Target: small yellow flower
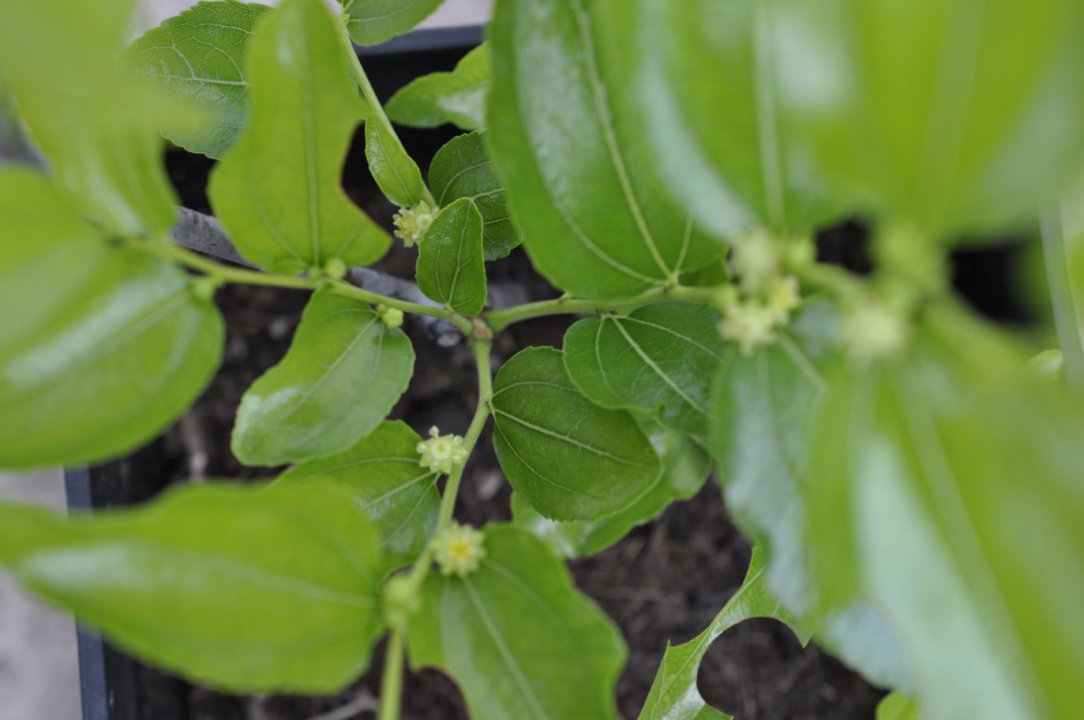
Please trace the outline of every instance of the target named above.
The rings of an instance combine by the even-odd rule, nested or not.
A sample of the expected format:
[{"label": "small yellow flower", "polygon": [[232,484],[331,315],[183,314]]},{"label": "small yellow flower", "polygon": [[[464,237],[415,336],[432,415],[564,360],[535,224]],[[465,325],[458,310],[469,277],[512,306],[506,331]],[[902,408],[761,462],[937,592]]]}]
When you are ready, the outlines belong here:
[{"label": "small yellow flower", "polygon": [[782,257],[779,241],[766,229],[757,228],[735,240],[732,246],[730,264],[737,275],[743,291],[749,295],[756,294],[764,287],[779,276]]},{"label": "small yellow flower", "polygon": [[725,310],[720,329],[722,336],[727,339],[738,342],[744,355],[750,355],[755,348],[772,343],[776,338],[775,331],[779,323],[779,318],[775,309],[751,300],[744,300],[729,305]]},{"label": "small yellow flower", "polygon": [[774,283],[771,295],[771,306],[776,313],[780,323],[784,323],[789,319],[790,313],[800,305],[801,301],[799,284],[796,278],[792,276],[786,276]]},{"label": "small yellow flower", "polygon": [[440,532],[433,540],[434,555],[442,573],[447,576],[454,574],[463,577],[477,571],[486,555],[484,545],[484,532],[469,526],[454,523]]},{"label": "small yellow flower", "polygon": [[426,201],[422,201],[413,208],[402,208],[394,216],[395,235],[401,239],[406,247],[412,247],[423,239],[425,234],[436,215],[437,209],[431,206]]},{"label": "small yellow flower", "polygon": [[862,363],[885,358],[900,352],[906,347],[910,334],[909,324],[904,314],[894,310],[879,300],[871,299],[870,301],[851,307],[845,315],[842,322],[842,333],[844,342],[851,356]]},{"label": "small yellow flower", "polygon": [[421,455],[420,465],[434,472],[445,474],[450,474],[454,468],[464,463],[468,456],[462,436],[452,435],[440,435],[438,428],[434,426],[429,430],[430,439],[420,442],[417,446],[417,452]]}]

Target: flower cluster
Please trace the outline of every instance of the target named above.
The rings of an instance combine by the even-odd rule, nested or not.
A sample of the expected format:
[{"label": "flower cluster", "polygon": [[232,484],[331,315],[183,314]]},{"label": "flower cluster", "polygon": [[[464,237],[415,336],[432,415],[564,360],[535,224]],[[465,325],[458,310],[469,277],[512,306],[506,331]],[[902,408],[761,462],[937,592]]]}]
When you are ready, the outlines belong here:
[{"label": "flower cluster", "polygon": [[406,247],[412,247],[422,240],[436,215],[438,209],[423,201],[413,208],[401,208],[394,216],[395,236],[402,239]]},{"label": "flower cluster", "polygon": [[800,305],[801,300],[798,282],[794,276],[782,276],[782,254],[778,241],[765,230],[757,229],[739,239],[733,246],[730,264],[738,279],[737,291],[731,301],[726,304],[719,330],[724,338],[738,343],[743,353],[749,355],[758,347],[770,344],[776,340],[776,330],[789,321],[790,313]]},{"label": "flower cluster", "polygon": [[463,577],[478,570],[486,554],[484,546],[484,532],[480,530],[453,522],[434,537],[433,542],[434,555],[442,573],[447,576],[453,574]]},{"label": "flower cluster", "polygon": [[438,428],[434,426],[429,430],[430,439],[418,443],[416,450],[421,455],[420,465],[434,472],[445,474],[450,474],[454,468],[464,463],[469,455],[461,436],[453,435],[440,435]]},{"label": "flower cluster", "polygon": [[404,315],[401,309],[391,308],[381,304],[376,307],[376,313],[386,327],[390,329],[395,329],[402,326],[404,319]]},{"label": "flower cluster", "polygon": [[853,305],[846,310],[842,322],[842,338],[849,355],[858,362],[868,362],[892,356],[902,351],[907,345],[910,335],[910,326],[905,313],[896,310],[881,300],[869,297],[865,302]]}]

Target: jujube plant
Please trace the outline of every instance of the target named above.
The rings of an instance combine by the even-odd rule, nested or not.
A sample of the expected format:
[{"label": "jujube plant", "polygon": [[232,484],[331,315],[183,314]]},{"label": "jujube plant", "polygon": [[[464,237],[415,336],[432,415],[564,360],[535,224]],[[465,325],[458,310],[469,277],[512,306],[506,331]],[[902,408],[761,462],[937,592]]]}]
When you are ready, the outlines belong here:
[{"label": "jujube plant", "polygon": [[[404,663],[449,673],[478,720],[616,718],[612,689],[627,654],[617,627],[575,587],[563,560],[597,553],[718,476],[734,519],[757,547],[744,585],[700,636],[667,649],[641,720],[723,718],[696,691],[697,669],[712,640],[748,617],[776,617],[893,693],[882,703],[879,718],[1075,718],[1084,704],[1084,353],[1079,316],[1084,274],[1079,177],[1084,167],[1084,6],[1076,0],[683,0],[499,0],[485,42],[450,71],[419,78],[381,105],[355,50],[410,31],[440,0],[346,0],[337,12],[321,0],[285,0],[275,9],[228,0],[204,1],[128,43],[131,0],[68,4],[9,0],[0,7],[0,97],[41,161],[0,171],[0,467],[19,469],[99,462],[135,449],[175,421],[205,388],[222,358],[225,330],[213,294],[230,282],[311,293],[286,357],[250,386],[238,408],[230,447],[247,466],[291,466],[268,484],[182,484],[142,508],[71,517],[0,503],[0,564],[23,585],[148,662],[230,692],[334,692],[366,670],[374,644],[387,636],[380,718],[398,719]],[[951,252],[1010,234],[1043,257],[1050,324],[1031,334],[988,323],[952,292]],[[476,410],[468,427],[416,430],[388,416],[414,375],[415,352],[403,322],[426,322],[469,343],[476,367]],[[454,519],[463,474],[487,427],[512,496],[512,522],[473,528]],[[216,220],[179,208],[160,159],[165,141],[218,160],[207,189]],[[486,275],[519,245],[559,297],[494,308]],[[366,163],[381,192],[397,207],[392,236],[350,200],[340,184],[343,161],[362,124]],[[873,272],[860,275],[818,260],[817,231],[856,216],[868,223]],[[545,315],[577,315],[559,347],[528,346],[494,368],[493,339],[512,325]],[[451,124],[465,131],[439,150],[425,174],[404,148],[395,127]],[[366,269],[398,244],[417,257],[415,278],[382,279]]]}]

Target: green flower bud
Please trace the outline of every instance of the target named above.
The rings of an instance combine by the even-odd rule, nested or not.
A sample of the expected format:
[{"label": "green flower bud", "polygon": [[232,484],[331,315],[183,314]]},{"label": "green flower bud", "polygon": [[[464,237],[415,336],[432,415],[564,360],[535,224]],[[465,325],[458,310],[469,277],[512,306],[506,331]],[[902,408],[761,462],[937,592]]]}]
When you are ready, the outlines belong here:
[{"label": "green flower bud", "polygon": [[386,327],[390,329],[396,329],[402,326],[404,319],[403,311],[396,308],[389,308],[384,305],[379,305],[376,310],[377,315],[379,316]]},{"label": "green flower bud", "polygon": [[348,268],[342,259],[336,257],[328,260],[325,265],[324,272],[328,277],[334,280],[341,280],[346,274]]},{"label": "green flower bud", "polygon": [[193,296],[204,301],[211,301],[215,294],[218,284],[215,280],[209,277],[200,277],[192,281],[190,286]]}]

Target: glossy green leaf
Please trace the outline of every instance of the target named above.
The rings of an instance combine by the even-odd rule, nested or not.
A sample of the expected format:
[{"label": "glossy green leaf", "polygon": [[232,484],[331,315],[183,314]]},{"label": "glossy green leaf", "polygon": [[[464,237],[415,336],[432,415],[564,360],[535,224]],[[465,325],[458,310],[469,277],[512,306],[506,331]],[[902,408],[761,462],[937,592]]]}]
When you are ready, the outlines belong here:
[{"label": "glossy green leaf", "polygon": [[479,571],[462,578],[431,573],[424,584],[422,610],[410,622],[409,653],[414,667],[433,667],[449,673],[463,690],[472,720],[507,720],[512,717],[534,720],[565,720],[569,718],[616,719],[614,685],[627,653],[617,628],[592,602],[577,591],[567,570],[544,542],[514,526],[490,525],[485,530],[485,558]]},{"label": "glossy green leaf", "polygon": [[176,199],[162,165],[162,142],[154,122],[157,113],[145,96],[130,94],[129,89],[118,82],[96,86],[92,96],[64,96],[33,92],[19,97],[20,115],[29,128],[34,141],[48,159],[53,180],[80,208],[84,216],[94,220],[113,233],[131,238],[169,231],[177,219]]},{"label": "glossy green leaf", "polygon": [[98,461],[128,451],[153,438],[188,407],[209,381],[221,358],[224,328],[214,304],[194,293],[190,277],[174,266],[132,249],[114,247],[103,233],[89,224],[35,171],[11,168],[0,172],[0,361],[0,467],[21,468]]},{"label": "glossy green leaf", "polygon": [[159,128],[168,139],[190,151],[220,158],[233,144],[247,123],[249,83],[244,68],[247,44],[258,21],[268,9],[265,5],[234,0],[215,0],[201,2],[144,34],[126,52],[126,65],[137,75],[146,77],[179,100],[205,109],[205,120],[194,128],[188,123],[178,123],[167,114],[159,120]]},{"label": "glossy green leaf", "polygon": [[545,346],[523,350],[502,366],[495,379],[493,400],[494,442],[498,460],[511,485],[543,516],[557,520],[597,520],[626,508],[649,491],[662,471],[659,458],[633,417],[628,412],[599,408],[584,397],[567,376],[560,351]]},{"label": "glossy green leaf", "polygon": [[671,193],[705,227],[725,236],[756,226],[767,226],[781,233],[807,233],[832,214],[820,176],[794,138],[794,119],[782,113],[776,98],[781,84],[798,81],[814,86],[816,79],[780,77],[776,57],[789,51],[789,37],[770,23],[774,3],[757,0],[733,0],[721,3],[710,0],[602,0],[606,24],[622,50],[626,74],[623,80],[638,89],[635,111],[650,151],[668,182]]},{"label": "glossy green leaf", "polygon": [[376,45],[408,32],[435,10],[443,0],[340,0],[347,18],[347,27],[354,42],[362,46]]},{"label": "glossy green leaf", "polygon": [[414,353],[409,339],[400,329],[389,329],[367,305],[325,290],[316,292],[310,300],[286,357],[254,383],[242,399],[233,432],[232,447],[234,454],[245,464],[270,466],[316,458],[346,450],[375,429],[393,407],[409,383],[413,371]]},{"label": "glossy green leaf", "polygon": [[823,603],[836,601],[835,583],[854,585],[881,609],[900,633],[905,652],[913,660],[915,695],[929,718],[1071,717],[1082,705],[1084,622],[1078,610],[1084,600],[1084,490],[1080,482],[1080,439],[1084,434],[1084,416],[1074,398],[1024,374],[1014,353],[1006,352],[1000,339],[943,310],[931,310],[907,360],[878,371],[840,374],[819,416],[807,483],[803,483],[815,576]]},{"label": "glossy green leaf", "polygon": [[466,130],[483,130],[487,98],[492,80],[488,45],[484,43],[466,54],[451,72],[436,72],[416,79],[395,93],[384,108],[389,118],[396,123],[413,127],[430,128],[449,123]]},{"label": "glossy green leaf", "polygon": [[635,127],[629,122],[624,88],[611,80],[616,68],[601,33],[605,21],[596,12],[600,5],[579,0],[510,0],[498,4],[489,32],[494,77],[487,118],[487,140],[508,191],[510,202],[527,250],[537,269],[559,288],[587,298],[614,298],[632,295],[667,282],[681,270],[700,267],[721,254],[720,246],[696,231],[689,219],[669,204],[664,186],[656,180],[649,162],[637,151]]},{"label": "glossy green leaf", "polygon": [[438,205],[442,207],[460,198],[471,198],[483,217],[485,260],[490,261],[504,257],[521,243],[508,210],[504,187],[489,159],[482,135],[477,132],[456,137],[443,146],[434,157],[429,170],[429,182]]},{"label": "glossy green leaf", "polygon": [[897,691],[886,696],[878,705],[876,712],[876,720],[920,720],[920,709],[918,703]]},{"label": "glossy green leaf", "polygon": [[567,331],[564,340],[565,365],[571,379],[591,401],[603,407],[639,410],[657,417],[664,424],[701,438],[707,435],[711,379],[722,358],[724,347],[718,328],[718,312],[711,306],[679,302],[661,302],[638,308],[627,316],[607,315],[580,320]]},{"label": "glossy green leaf", "polygon": [[[114,234],[129,236],[163,233],[173,225],[176,217],[175,198],[161,162],[162,142],[154,123],[162,99],[122,72],[117,62],[133,13],[133,0],[104,0],[93,3],[75,3],[60,12],[53,4],[30,0],[8,0],[0,5],[0,81],[16,100],[18,112],[32,139],[48,160],[53,181],[85,215]],[[191,120],[185,109],[170,105],[169,110]]]},{"label": "glossy green leaf", "polygon": [[462,315],[473,316],[483,311],[486,295],[486,280],[483,250],[483,218],[472,200],[463,198],[442,209],[430,226],[420,244],[416,272],[419,287],[428,297],[449,307]]},{"label": "glossy green leaf", "polygon": [[[827,302],[814,302],[801,309],[774,345],[759,349],[748,358],[735,350],[727,354],[716,375],[713,389],[710,449],[720,464],[720,477],[729,510],[740,527],[765,554],[767,585],[790,612],[806,621],[815,613],[815,602],[803,528],[803,505],[800,488],[814,415],[826,385],[824,372],[838,357],[834,341],[835,312]],[[868,677],[881,684],[906,685],[910,677],[895,636],[877,611],[841,589],[841,597],[848,601],[829,617],[817,619],[818,639]]]},{"label": "glossy green leaf", "polygon": [[365,133],[365,152],[371,174],[386,197],[400,207],[411,208],[419,204],[424,198],[425,186],[418,166],[384,124],[375,120],[366,124]]},{"label": "glossy green leaf", "polygon": [[356,505],[370,520],[380,537],[388,571],[410,564],[421,553],[435,527],[440,503],[440,495],[436,483],[437,476],[420,467],[417,446],[422,439],[402,421],[385,421],[350,449],[324,458],[304,462],[281,474],[275,484],[289,484],[308,487],[331,481],[350,492]]},{"label": "glossy green leaf", "polygon": [[217,215],[246,259],[273,270],[293,273],[324,265],[330,258],[339,258],[349,265],[370,265],[389,247],[389,237],[349,200],[340,185],[341,167],[354,130],[363,117],[364,107],[344,59],[338,24],[322,0],[286,0],[263,20],[251,41],[245,69],[249,77],[251,110],[249,123],[230,152],[212,173],[209,195]]},{"label": "glossy green leaf", "polygon": [[[7,0],[0,8],[0,74],[8,86],[41,85],[44,92],[53,84],[92,84],[104,73],[110,72],[114,61],[128,38],[136,0],[103,0],[93,3],[73,3],[60,14],[55,6],[33,0]],[[57,62],[46,62],[53,57]]]},{"label": "glossy green leaf", "polygon": [[373,529],[345,490],[325,485],[266,489],[212,484],[182,487],[143,508],[68,519],[42,509],[0,503],[0,564],[27,588],[80,619],[132,654],[199,682],[232,691],[273,691],[331,692],[344,687],[367,667],[371,648],[383,625],[379,608],[380,552]]},{"label": "glossy green leaf", "polygon": [[719,478],[724,487],[728,508],[739,524],[765,553],[769,584],[787,607],[802,614],[807,610],[809,590],[801,522],[802,505],[798,490],[813,414],[826,385],[823,373],[826,365],[838,357],[834,337],[836,317],[833,309],[826,301],[802,307],[790,325],[780,332],[778,343],[761,348],[748,357],[733,349],[717,370],[713,388],[710,450],[720,464]]},{"label": "glossy green leaf", "polygon": [[1077,69],[1084,64],[1084,5],[1074,0],[1040,0],[1025,4],[1009,0],[918,0],[904,4],[883,0],[779,0],[769,12],[776,33],[784,40],[775,58],[780,77],[778,104],[798,119],[794,126],[805,136],[822,180],[838,192],[862,199],[868,212],[908,218],[933,232],[993,231],[1031,218],[1036,207],[1053,201],[1069,174],[1079,169],[1084,149],[1084,88]]},{"label": "glossy green leaf", "polygon": [[764,567],[760,553],[755,552],[744,582],[708,627],[700,635],[681,645],[668,645],[658,672],[638,720],[732,720],[731,716],[725,714],[708,705],[700,695],[697,685],[697,677],[700,665],[713,642],[729,629],[745,620],[753,618],[787,618],[778,601],[767,588]]},{"label": "glossy green leaf", "polygon": [[674,501],[690,499],[703,487],[711,468],[710,459],[705,450],[687,436],[665,428],[650,421],[641,421],[642,425],[660,458],[662,471],[658,479],[648,492],[630,506],[614,515],[597,521],[554,521],[543,517],[517,493],[512,495],[512,511],[515,524],[530,530],[545,540],[560,554],[567,557],[587,557],[603,550],[619,541],[635,527],[650,521],[659,515]]}]

